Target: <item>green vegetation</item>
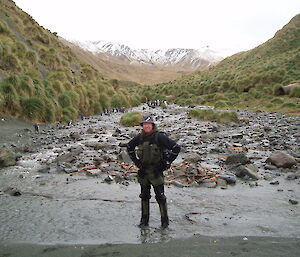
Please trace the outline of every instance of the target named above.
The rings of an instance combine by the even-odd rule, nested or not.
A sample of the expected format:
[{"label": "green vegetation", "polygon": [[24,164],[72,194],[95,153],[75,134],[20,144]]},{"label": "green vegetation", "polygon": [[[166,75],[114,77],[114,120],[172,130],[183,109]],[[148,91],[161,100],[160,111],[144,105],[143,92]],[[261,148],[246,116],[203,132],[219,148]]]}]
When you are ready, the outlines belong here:
[{"label": "green vegetation", "polygon": [[[89,115],[98,114],[106,108],[123,107],[129,107],[150,100],[163,100],[181,105],[208,105],[218,109],[233,109],[244,108],[299,113],[300,105],[300,87],[294,87],[288,95],[282,95],[279,87],[300,81],[300,14],[296,16],[271,39],[252,50],[246,52],[242,52],[227,58],[209,70],[196,72],[171,82],[158,84],[150,86],[127,85],[115,79],[106,80],[92,67],[78,60],[69,47],[65,46],[58,38],[56,34],[39,26],[31,17],[17,7],[13,1],[7,0],[1,0],[0,11],[0,115],[5,116],[22,118],[31,121],[48,122],[65,121],[76,119],[79,114]],[[213,117],[216,121],[235,119],[225,112],[224,117]],[[124,124],[140,124],[133,117],[131,122],[125,119]]]},{"label": "green vegetation", "polygon": [[118,80],[106,80],[91,66],[78,60],[72,52],[70,48],[61,43],[56,34],[39,26],[32,18],[16,6],[14,2],[9,0],[1,0],[0,13],[0,116],[6,116],[25,119],[30,121],[49,122],[75,120],[79,114],[90,115],[101,113],[104,108],[127,107],[140,104],[140,97],[135,93],[130,95]]},{"label": "green vegetation", "polygon": [[130,127],[140,125],[140,124],[142,120],[142,114],[139,112],[128,112],[122,116],[120,120],[120,122],[123,126]]},{"label": "green vegetation", "polygon": [[206,120],[220,122],[238,122],[239,120],[237,113],[233,111],[215,111],[211,109],[203,109],[196,108],[189,110],[189,114],[188,112],[189,117],[193,117],[202,120]]}]

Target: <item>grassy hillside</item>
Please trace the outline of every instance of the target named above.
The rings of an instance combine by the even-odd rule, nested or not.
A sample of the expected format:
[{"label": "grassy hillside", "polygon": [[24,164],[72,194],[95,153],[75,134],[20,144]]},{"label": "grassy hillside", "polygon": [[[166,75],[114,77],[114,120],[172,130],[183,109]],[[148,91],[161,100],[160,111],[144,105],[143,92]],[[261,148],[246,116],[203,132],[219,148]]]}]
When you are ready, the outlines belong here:
[{"label": "grassy hillside", "polygon": [[293,89],[289,96],[278,96],[278,87],[300,81],[300,14],[292,19],[289,23],[276,33],[274,37],[263,44],[247,52],[242,52],[225,59],[216,66],[207,71],[197,72],[191,75],[187,75],[180,79],[167,83],[158,84],[152,87],[140,88],[140,93],[145,98],[155,99],[159,98],[164,99],[173,99],[173,101],[182,105],[197,104],[208,104],[223,108],[230,107],[281,110],[296,112],[300,112],[300,91],[299,87]]},{"label": "grassy hillside", "polygon": [[129,96],[127,91],[121,88],[117,80],[106,80],[91,66],[82,62],[72,53],[71,49],[60,42],[56,34],[39,26],[30,16],[17,7],[13,1],[7,0],[0,0],[0,116],[17,117],[32,121],[50,122],[74,119],[81,113],[88,115],[99,113],[105,108],[127,106],[138,103],[139,99],[133,95]]}]

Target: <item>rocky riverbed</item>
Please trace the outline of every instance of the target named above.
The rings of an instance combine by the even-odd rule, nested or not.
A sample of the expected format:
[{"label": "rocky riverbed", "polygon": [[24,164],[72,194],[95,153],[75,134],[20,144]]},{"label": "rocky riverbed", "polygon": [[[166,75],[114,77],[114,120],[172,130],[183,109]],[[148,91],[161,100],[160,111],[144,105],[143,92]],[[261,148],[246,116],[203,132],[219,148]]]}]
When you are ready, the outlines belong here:
[{"label": "rocky riverbed", "polygon": [[[300,239],[300,211],[298,202],[300,193],[300,117],[286,117],[282,114],[259,111],[239,111],[240,123],[217,123],[189,118],[187,114],[189,108],[172,105],[165,109],[143,105],[132,109],[154,115],[160,130],[165,131],[182,146],[182,151],[170,170],[165,173],[170,222],[170,228],[164,231],[159,228],[160,220],[158,207],[153,196],[151,203],[150,228],[142,230],[137,227],[140,215],[139,186],[136,179],[136,167],[131,164],[124,147],[129,140],[142,128],[138,127],[127,128],[118,124],[122,113],[90,117],[81,120],[69,126],[62,124],[40,126],[39,133],[35,132],[32,125],[14,121],[1,120],[0,181],[0,240],[4,249],[10,249],[9,245],[18,242],[41,244],[86,244],[84,245],[159,243],[180,240],[186,244],[197,240],[191,236],[226,237],[238,237],[245,242],[253,236],[276,238],[292,244],[299,245]],[[293,251],[286,251],[293,256]]]}]

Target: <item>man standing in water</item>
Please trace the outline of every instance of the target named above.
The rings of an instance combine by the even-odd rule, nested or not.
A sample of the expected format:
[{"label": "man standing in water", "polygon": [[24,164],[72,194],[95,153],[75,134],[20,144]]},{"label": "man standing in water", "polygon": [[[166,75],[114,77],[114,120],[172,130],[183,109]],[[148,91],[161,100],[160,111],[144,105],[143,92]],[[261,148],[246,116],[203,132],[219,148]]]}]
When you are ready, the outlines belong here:
[{"label": "man standing in water", "polygon": [[161,217],[161,224],[162,228],[168,228],[169,223],[166,197],[164,193],[164,180],[163,171],[168,169],[173,161],[176,159],[180,151],[180,146],[163,132],[158,131],[152,116],[144,116],[144,117],[141,123],[143,131],[135,137],[128,143],[127,150],[130,157],[135,164],[139,168],[138,175],[138,182],[140,183],[141,191],[141,195],[140,193],[142,214],[141,216],[140,227],[148,226],[150,210],[150,200],[151,196],[150,192],[152,184],[154,189],[156,201],[159,205]]}]

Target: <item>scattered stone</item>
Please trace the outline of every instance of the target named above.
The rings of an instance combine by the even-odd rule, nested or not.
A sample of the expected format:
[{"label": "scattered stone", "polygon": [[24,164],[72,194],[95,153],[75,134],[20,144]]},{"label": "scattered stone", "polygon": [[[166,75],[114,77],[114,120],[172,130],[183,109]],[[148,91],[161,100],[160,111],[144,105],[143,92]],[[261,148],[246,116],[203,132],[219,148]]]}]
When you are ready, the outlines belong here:
[{"label": "scattered stone", "polygon": [[62,170],[66,173],[71,173],[78,172],[78,169],[74,167],[70,168],[65,168]]},{"label": "scattered stone", "polygon": [[71,132],[70,134],[70,138],[74,140],[79,140],[81,137],[79,133],[80,132]]},{"label": "scattered stone", "polygon": [[201,155],[197,154],[199,153],[192,152],[194,153],[190,153],[183,159],[186,161],[196,163],[201,161],[202,159],[201,160]]},{"label": "scattered stone", "polygon": [[77,155],[81,154],[83,151],[84,150],[82,146],[80,145],[73,147],[69,150],[72,154]]},{"label": "scattered stone", "polygon": [[191,187],[199,187],[200,186],[198,182],[196,181],[194,181],[191,183]]},{"label": "scattered stone", "polygon": [[217,187],[217,183],[215,182],[203,182],[205,183],[201,183],[200,186],[201,187],[212,188],[216,188]]},{"label": "scattered stone", "polygon": [[279,151],[272,153],[270,157],[267,160],[267,162],[272,164],[276,166],[276,167],[285,168],[290,168],[295,165],[296,165],[296,161],[294,157],[289,154],[285,152]]},{"label": "scattered stone", "polygon": [[101,165],[101,164],[103,160],[102,158],[98,157],[94,157],[93,162],[95,166],[97,166]]},{"label": "scattered stone", "polygon": [[226,181],[226,183],[231,184],[235,184],[236,182],[236,175],[235,175],[231,173],[223,173],[225,174],[221,174],[217,176],[217,177]]},{"label": "scattered stone", "polygon": [[66,168],[67,169],[71,169],[72,167],[73,166],[69,163],[65,162],[57,162],[57,172],[64,172]]},{"label": "scattered stone", "polygon": [[118,156],[118,159],[122,161],[127,163],[131,163],[132,161],[127,152],[128,151],[122,150]]},{"label": "scattered stone", "polygon": [[243,134],[234,134],[230,137],[232,137],[232,139],[242,139],[243,138]]},{"label": "scattered stone", "polygon": [[173,185],[177,187],[181,188],[185,187],[185,185],[177,181],[173,181],[172,184]]},{"label": "scattered stone", "polygon": [[126,181],[122,181],[121,184],[127,186],[129,186],[130,182],[129,184],[129,181],[125,180]]},{"label": "scattered stone", "polygon": [[287,180],[294,180],[298,178],[296,174],[294,173],[288,173],[285,178]]},{"label": "scattered stone", "polygon": [[225,162],[226,165],[234,165],[241,164],[243,165],[249,163],[250,161],[246,155],[245,153],[239,153],[235,154],[228,156]]},{"label": "scattered stone", "polygon": [[226,180],[219,177],[218,179],[217,177],[217,185],[221,187],[227,187],[227,181]]},{"label": "scattered stone", "polygon": [[265,164],[264,168],[265,166],[265,169],[271,170],[275,170],[278,168],[276,166],[268,164]]},{"label": "scattered stone", "polygon": [[91,128],[88,128],[86,133],[90,134],[94,134],[95,133],[94,129],[90,127]]},{"label": "scattered stone", "polygon": [[6,188],[4,191],[4,193],[8,194],[12,196],[20,196],[22,195],[20,191],[19,190],[15,188],[9,187],[10,188]]},{"label": "scattered stone", "polygon": [[56,161],[59,162],[68,162],[70,163],[76,160],[76,158],[73,153],[65,153],[61,155],[56,158]]},{"label": "scattered stone", "polygon": [[259,180],[260,178],[259,174],[258,173],[258,168],[253,164],[248,164],[244,166],[242,165],[237,167],[236,172],[237,173],[235,173],[237,177],[245,178],[245,179],[249,178],[255,180]]},{"label": "scattered stone", "polygon": [[103,180],[107,183],[110,183],[114,181],[113,177],[110,175],[108,176]]},{"label": "scattered stone", "polygon": [[86,175],[89,176],[96,177],[94,176],[99,176],[102,172],[102,170],[100,169],[93,169],[89,170],[86,170]]},{"label": "scattered stone", "polygon": [[127,147],[128,142],[120,142],[119,145],[119,147]]},{"label": "scattered stone", "polygon": [[37,172],[42,173],[50,173],[50,166],[46,166],[42,167],[40,169],[39,168]]}]

